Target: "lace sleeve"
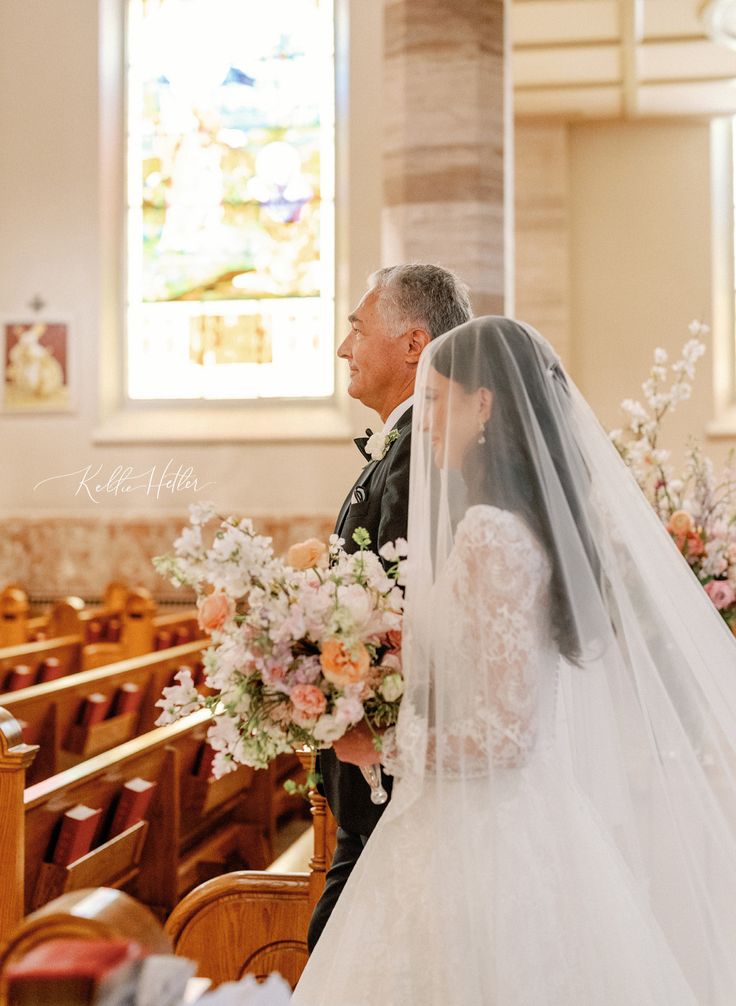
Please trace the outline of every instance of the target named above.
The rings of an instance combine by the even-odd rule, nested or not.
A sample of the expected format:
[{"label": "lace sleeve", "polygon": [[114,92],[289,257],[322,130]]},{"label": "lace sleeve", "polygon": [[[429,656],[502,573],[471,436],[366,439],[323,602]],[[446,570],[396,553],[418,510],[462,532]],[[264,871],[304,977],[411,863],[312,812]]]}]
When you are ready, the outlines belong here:
[{"label": "lace sleeve", "polygon": [[[539,672],[548,624],[547,597],[550,569],[547,555],[521,518],[491,506],[472,507],[458,527],[453,552],[448,564],[446,589],[441,593],[447,606],[443,644],[439,648],[434,716],[436,725],[429,728],[427,748],[427,771],[447,776],[487,774],[490,765],[509,769],[525,764],[536,743],[538,720]],[[391,770],[400,773],[401,752],[389,742],[385,756]]]},{"label": "lace sleeve", "polygon": [[548,588],[551,568],[545,551],[520,517],[490,506],[476,506],[469,509],[457,529],[454,545],[436,602],[432,630],[436,636],[433,696],[430,702],[430,727],[426,727],[426,717],[408,708],[401,712],[402,728],[385,734],[381,761],[388,774],[401,775],[405,757],[412,761],[421,734],[426,738],[426,772],[450,777],[487,775],[489,767],[518,768],[527,762],[537,740],[539,707],[539,676],[549,634]]}]

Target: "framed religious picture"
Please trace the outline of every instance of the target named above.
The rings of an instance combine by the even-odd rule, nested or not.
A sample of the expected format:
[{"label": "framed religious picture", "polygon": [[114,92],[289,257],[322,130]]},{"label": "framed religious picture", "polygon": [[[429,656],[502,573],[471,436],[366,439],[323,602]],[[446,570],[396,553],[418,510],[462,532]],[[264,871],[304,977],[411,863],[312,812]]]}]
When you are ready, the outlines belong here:
[{"label": "framed religious picture", "polygon": [[38,413],[71,411],[73,407],[69,339],[70,321],[54,316],[29,318],[26,311],[13,316],[7,315],[2,319],[0,357],[2,365],[0,392],[3,413]]}]

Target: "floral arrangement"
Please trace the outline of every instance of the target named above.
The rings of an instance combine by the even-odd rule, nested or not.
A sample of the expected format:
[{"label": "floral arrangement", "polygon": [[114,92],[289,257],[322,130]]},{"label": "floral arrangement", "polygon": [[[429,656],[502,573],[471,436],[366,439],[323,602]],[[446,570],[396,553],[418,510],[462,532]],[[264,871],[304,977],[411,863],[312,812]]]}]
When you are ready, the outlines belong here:
[{"label": "floral arrangement", "polygon": [[685,344],[680,358],[671,364],[665,349],[656,349],[650,374],[642,385],[644,403],[629,398],[620,404],[628,419],[627,427],[610,432],[611,439],[675,542],[729,627],[736,633],[736,472],[731,459],[719,476],[696,440],[689,443],[682,472],[678,474],[671,462],[671,452],[660,446],[662,422],[682,402],[690,398],[697,362],[706,351],[701,337],[709,331],[705,325],[693,320],[690,326],[690,338]]},{"label": "floral arrangement", "polygon": [[403,686],[400,651],[403,593],[400,586],[407,543],[400,540],[381,549],[380,556],[369,550],[370,538],[364,528],[354,532],[359,551],[348,555],[343,540],[333,535],[327,545],[314,538],[291,548],[285,561],[273,555],[271,539],[256,534],[250,519],[218,518],[211,503],[190,506],[190,521],[174,544],[174,552],[154,559],[155,568],[176,585],[188,585],[196,589],[200,626],[211,634],[212,644],[203,654],[205,689],[198,689],[188,668],[180,670],[157,704],[162,710],[157,725],[168,724],[203,707],[215,714],[206,739],[216,752],[212,772],[218,777],[242,764],[265,768],[277,755],[306,747],[313,751],[327,747],[363,719],[372,730],[377,751],[381,751],[380,731],[396,722]]}]

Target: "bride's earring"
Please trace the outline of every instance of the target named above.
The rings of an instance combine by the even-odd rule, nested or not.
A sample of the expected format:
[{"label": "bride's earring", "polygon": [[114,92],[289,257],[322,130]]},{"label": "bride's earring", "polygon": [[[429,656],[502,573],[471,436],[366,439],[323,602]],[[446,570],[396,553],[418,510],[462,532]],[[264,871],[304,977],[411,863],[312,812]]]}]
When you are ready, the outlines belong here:
[{"label": "bride's earring", "polygon": [[478,445],[482,445],[486,443],[485,430],[485,425],[481,420],[479,427],[479,431],[477,441]]}]

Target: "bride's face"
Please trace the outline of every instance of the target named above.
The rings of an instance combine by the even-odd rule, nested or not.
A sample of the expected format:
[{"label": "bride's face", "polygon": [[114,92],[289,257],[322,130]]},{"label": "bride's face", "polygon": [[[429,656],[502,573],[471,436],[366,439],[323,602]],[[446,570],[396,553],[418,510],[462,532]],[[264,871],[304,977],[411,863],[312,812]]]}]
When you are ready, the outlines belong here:
[{"label": "bride's face", "polygon": [[430,367],[425,392],[425,415],[424,430],[430,434],[435,464],[439,468],[460,469],[466,451],[478,438],[481,430],[490,417],[492,393],[486,387],[469,392],[459,383],[444,376]]}]

